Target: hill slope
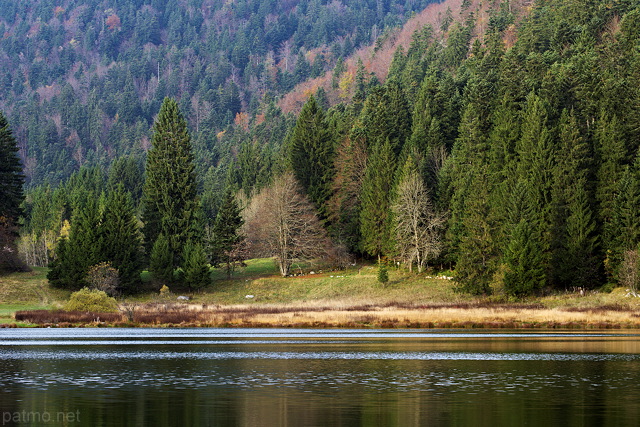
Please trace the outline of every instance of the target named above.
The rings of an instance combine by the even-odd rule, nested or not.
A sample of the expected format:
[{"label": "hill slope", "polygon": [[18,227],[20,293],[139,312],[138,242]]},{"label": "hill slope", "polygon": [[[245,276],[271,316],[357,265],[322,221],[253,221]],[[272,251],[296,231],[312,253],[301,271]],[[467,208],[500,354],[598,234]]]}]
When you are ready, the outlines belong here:
[{"label": "hill slope", "polygon": [[178,98],[196,136],[210,142],[205,148],[210,149],[215,134],[230,124],[239,113],[257,114],[265,96],[278,96],[310,76],[318,76],[358,48],[374,41],[385,28],[401,24],[411,13],[421,10],[430,0],[406,2],[362,0],[353,2],[246,0],[226,2],[214,0],[172,1],[162,2],[147,0],[113,2],[66,0],[57,3],[41,0],[26,2],[5,0],[0,3],[0,50],[0,108],[6,111],[20,143],[26,174],[30,183],[59,182],[81,166],[108,165],[114,158],[127,154],[141,155],[148,146],[149,128],[165,95]]}]

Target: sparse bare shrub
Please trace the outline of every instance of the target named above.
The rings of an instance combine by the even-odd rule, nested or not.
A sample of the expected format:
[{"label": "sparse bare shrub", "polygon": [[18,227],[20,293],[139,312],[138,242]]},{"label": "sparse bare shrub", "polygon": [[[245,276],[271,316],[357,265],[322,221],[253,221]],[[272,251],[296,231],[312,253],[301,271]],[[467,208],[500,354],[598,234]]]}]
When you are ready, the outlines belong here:
[{"label": "sparse bare shrub", "polygon": [[118,307],[119,311],[123,313],[127,318],[128,322],[133,322],[134,320],[134,315],[139,306],[138,304],[134,303],[129,303],[123,302],[125,303],[121,303]]},{"label": "sparse bare shrub", "polygon": [[90,289],[94,289],[105,292],[108,296],[113,296],[117,293],[117,289],[119,285],[119,273],[117,269],[113,267],[110,262],[101,262],[89,268],[86,279]]}]

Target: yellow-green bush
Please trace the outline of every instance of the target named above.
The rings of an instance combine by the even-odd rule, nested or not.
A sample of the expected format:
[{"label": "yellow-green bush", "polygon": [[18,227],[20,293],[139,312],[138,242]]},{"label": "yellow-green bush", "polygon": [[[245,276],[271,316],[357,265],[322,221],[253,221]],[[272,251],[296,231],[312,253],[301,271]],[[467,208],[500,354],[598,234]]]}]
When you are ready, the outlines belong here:
[{"label": "yellow-green bush", "polygon": [[64,310],[69,311],[98,312],[114,312],[118,310],[118,306],[116,301],[114,298],[110,297],[103,291],[94,289],[92,290],[85,288],[71,294],[69,301],[64,305]]}]

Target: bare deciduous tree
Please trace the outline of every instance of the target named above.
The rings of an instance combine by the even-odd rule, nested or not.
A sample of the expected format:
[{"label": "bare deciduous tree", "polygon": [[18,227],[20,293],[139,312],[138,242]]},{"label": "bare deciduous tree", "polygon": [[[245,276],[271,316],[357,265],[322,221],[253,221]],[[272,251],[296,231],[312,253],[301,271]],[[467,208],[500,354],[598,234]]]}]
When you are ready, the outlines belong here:
[{"label": "bare deciduous tree", "polygon": [[276,179],[274,183],[257,194],[243,213],[245,221],[244,230],[250,250],[254,256],[274,256],[276,260],[282,276],[287,276],[294,261],[309,260],[324,257],[331,247],[331,243],[315,212],[313,206],[307,198],[300,193],[300,188],[292,173],[287,173]]},{"label": "bare deciduous tree", "polygon": [[640,264],[639,266],[640,257],[637,249],[635,250],[625,250],[623,262],[621,264],[619,274],[620,283],[626,287],[630,295],[635,297],[638,296],[638,285],[640,281]]},{"label": "bare deciduous tree", "polygon": [[442,235],[441,230],[446,218],[444,214],[436,212],[433,207],[427,190],[422,179],[416,171],[410,171],[398,186],[396,203],[393,207],[395,217],[395,231],[397,243],[397,249],[402,260],[409,265],[410,272],[414,263],[417,267],[421,273],[428,260],[437,257],[442,249]]}]

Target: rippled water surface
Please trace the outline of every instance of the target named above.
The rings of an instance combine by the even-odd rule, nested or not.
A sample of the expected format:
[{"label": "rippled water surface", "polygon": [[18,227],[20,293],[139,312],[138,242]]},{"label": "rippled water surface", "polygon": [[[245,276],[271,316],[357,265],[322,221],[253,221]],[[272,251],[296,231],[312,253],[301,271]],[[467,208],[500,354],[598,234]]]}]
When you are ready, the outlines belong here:
[{"label": "rippled water surface", "polygon": [[178,425],[490,425],[494,426],[537,425],[637,425],[640,414],[640,335],[639,331],[612,333],[540,333],[468,332],[423,330],[162,329],[0,329],[0,409],[3,425]]}]

